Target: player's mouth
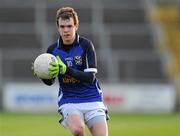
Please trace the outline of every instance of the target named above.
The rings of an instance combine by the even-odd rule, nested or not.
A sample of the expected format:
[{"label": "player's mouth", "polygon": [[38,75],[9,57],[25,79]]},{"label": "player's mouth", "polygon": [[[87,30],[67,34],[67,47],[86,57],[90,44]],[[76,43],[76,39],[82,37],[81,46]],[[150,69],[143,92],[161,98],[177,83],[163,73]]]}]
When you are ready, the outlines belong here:
[{"label": "player's mouth", "polygon": [[63,37],[68,38],[70,37],[70,34],[64,34]]}]

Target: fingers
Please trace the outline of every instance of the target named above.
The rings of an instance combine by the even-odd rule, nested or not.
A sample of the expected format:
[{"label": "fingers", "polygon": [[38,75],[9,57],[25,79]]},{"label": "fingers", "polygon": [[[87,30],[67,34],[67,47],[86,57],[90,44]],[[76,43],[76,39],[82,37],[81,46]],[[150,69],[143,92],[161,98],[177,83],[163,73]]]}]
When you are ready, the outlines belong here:
[{"label": "fingers", "polygon": [[55,62],[50,62],[50,66],[51,65],[48,70],[49,70],[49,74],[52,78],[56,78],[58,76],[59,72],[59,67],[57,63]]},{"label": "fingers", "polygon": [[54,78],[58,76],[59,73],[63,73],[63,63],[59,56],[56,56],[58,63],[58,64],[55,62],[50,62],[49,64],[51,65],[49,69],[48,68],[49,72],[49,75]]},{"label": "fingers", "polygon": [[56,71],[51,71],[50,70],[49,75],[54,78],[58,76],[58,72]]},{"label": "fingers", "polygon": [[60,65],[61,64],[63,63],[59,56],[56,56],[57,59]]},{"label": "fingers", "polygon": [[57,62],[61,62],[61,60],[59,56],[56,56],[56,59],[59,61]]},{"label": "fingers", "polygon": [[52,66],[47,70],[52,71],[56,71],[60,68],[57,67],[54,67]]},{"label": "fingers", "polygon": [[55,74],[50,77],[55,78],[58,76],[58,75],[59,74]]},{"label": "fingers", "polygon": [[56,66],[59,65],[55,62],[50,62],[49,64],[52,66]]}]

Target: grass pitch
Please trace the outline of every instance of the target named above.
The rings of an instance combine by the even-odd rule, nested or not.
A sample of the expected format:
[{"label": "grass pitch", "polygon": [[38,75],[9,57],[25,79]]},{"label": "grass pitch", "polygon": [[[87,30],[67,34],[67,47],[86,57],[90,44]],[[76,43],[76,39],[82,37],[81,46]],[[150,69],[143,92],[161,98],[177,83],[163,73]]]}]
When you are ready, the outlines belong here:
[{"label": "grass pitch", "polygon": [[[109,131],[109,136],[180,136],[180,114],[160,114],[156,115],[154,114],[150,115],[144,114],[112,114],[111,117],[110,121],[108,121]],[[43,114],[15,113],[0,113],[0,136],[71,136],[70,132],[58,124],[59,117],[58,114]],[[90,136],[90,135],[87,129],[88,136]]]}]

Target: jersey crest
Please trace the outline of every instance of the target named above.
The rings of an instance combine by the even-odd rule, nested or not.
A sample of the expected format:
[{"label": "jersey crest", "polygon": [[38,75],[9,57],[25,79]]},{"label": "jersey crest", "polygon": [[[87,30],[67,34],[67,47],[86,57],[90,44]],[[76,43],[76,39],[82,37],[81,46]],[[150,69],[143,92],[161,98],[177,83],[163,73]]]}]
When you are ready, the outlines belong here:
[{"label": "jersey crest", "polygon": [[78,64],[79,66],[82,65],[83,61],[82,63],[82,56],[76,56],[75,55],[74,60],[77,66]]}]

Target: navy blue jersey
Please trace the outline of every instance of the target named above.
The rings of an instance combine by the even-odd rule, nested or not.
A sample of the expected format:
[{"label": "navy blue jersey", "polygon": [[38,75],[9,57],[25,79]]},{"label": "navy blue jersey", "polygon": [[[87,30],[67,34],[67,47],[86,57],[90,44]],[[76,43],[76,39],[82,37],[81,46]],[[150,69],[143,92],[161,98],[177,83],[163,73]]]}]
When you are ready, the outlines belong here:
[{"label": "navy blue jersey", "polygon": [[[62,61],[66,64],[67,68],[65,75],[63,75],[59,74],[58,78],[60,87],[59,90],[59,103],[58,101],[59,106],[66,103],[78,103],[91,102],[95,102],[102,101],[102,92],[99,86],[99,84],[97,78],[95,77],[95,73],[97,73],[97,63],[95,50],[93,45],[91,41],[83,37],[81,37],[77,34],[76,33],[76,38],[73,44],[71,45],[67,45],[63,46],[62,40],[60,37],[53,45],[49,46],[47,52],[60,57]],[[88,79],[93,79],[91,80]]]}]

